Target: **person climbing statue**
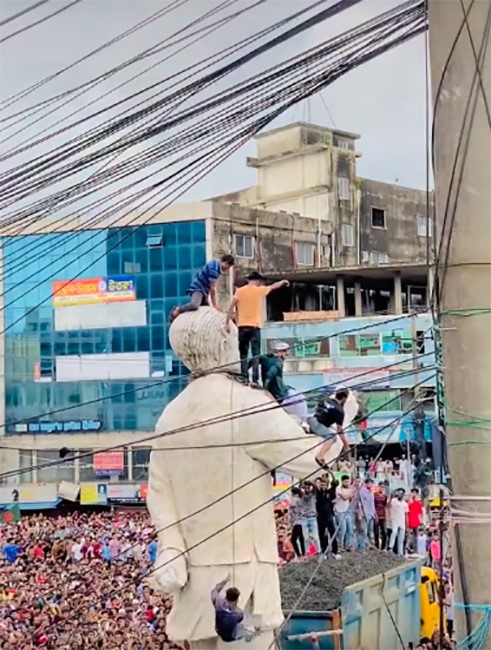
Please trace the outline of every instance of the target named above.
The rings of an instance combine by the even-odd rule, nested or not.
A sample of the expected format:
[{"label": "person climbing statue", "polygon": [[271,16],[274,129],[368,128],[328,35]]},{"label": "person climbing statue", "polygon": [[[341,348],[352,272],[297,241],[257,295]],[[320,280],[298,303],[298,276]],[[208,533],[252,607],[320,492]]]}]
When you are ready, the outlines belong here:
[{"label": "person climbing statue", "polygon": [[239,350],[241,361],[241,370],[244,381],[249,382],[249,366],[248,357],[250,348],[252,359],[252,382],[257,388],[259,381],[259,359],[261,343],[262,306],[263,300],[271,292],[290,285],[288,280],[282,280],[264,287],[264,278],[258,271],[253,271],[248,277],[246,285],[237,289],[231,302],[228,310],[225,325],[225,332],[230,332],[230,322],[235,314],[238,330]]},{"label": "person climbing statue", "polygon": [[269,392],[274,398],[280,404],[289,397],[289,388],[285,385],[283,377],[283,370],[284,360],[289,356],[290,347],[288,343],[280,341],[275,341],[271,347],[271,353],[259,357],[259,362],[263,389]]},{"label": "person climbing statue", "polygon": [[187,292],[190,297],[190,302],[180,307],[174,307],[169,318],[171,323],[182,313],[192,311],[196,311],[201,306],[207,306],[211,303],[212,308],[219,309],[216,292],[216,284],[220,276],[234,266],[235,260],[233,256],[229,254],[225,254],[219,259],[215,259],[207,263],[197,274],[191,284]]},{"label": "person climbing statue", "polygon": [[345,417],[345,405],[350,395],[350,390],[346,388],[338,388],[333,396],[319,402],[314,415],[308,418],[308,423],[311,432],[325,439],[326,442],[322,445],[317,456],[318,461],[322,465],[322,460],[328,453],[337,435],[343,443],[343,452],[350,451],[349,442],[343,428]]},{"label": "person climbing statue", "polygon": [[238,603],[240,596],[240,591],[234,587],[228,587],[223,598],[222,593],[225,586],[230,580],[230,574],[225,579],[217,584],[211,591],[211,598],[215,611],[215,630],[220,639],[225,642],[244,641],[249,642],[260,632],[258,627],[252,628],[246,627],[244,623],[244,611],[238,607]]}]

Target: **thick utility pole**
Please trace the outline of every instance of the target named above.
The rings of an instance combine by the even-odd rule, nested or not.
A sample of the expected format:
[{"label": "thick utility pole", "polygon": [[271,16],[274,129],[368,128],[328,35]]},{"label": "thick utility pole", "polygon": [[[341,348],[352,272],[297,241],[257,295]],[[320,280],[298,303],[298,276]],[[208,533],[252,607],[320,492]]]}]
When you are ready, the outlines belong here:
[{"label": "thick utility pole", "polygon": [[[448,450],[453,493],[452,507],[466,512],[460,522],[457,514],[454,540],[452,544],[456,586],[456,618],[458,638],[462,639],[477,627],[482,620],[484,607],[491,603],[491,136],[490,118],[491,98],[491,45],[490,41],[491,0],[429,0],[430,61],[435,129],[433,156],[435,171],[437,233],[442,245],[437,265],[437,287],[439,299],[441,333],[443,340],[444,392],[446,408]],[[481,647],[491,649],[491,628],[487,640]],[[468,515],[467,512],[481,513],[480,517]]]}]

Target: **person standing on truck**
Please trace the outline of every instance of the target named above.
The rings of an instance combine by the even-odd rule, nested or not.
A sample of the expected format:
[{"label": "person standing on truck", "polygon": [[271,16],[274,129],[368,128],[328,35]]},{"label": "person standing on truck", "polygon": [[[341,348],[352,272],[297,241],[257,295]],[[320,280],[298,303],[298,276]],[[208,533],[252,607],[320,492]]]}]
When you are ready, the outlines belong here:
[{"label": "person standing on truck", "polygon": [[336,528],[334,514],[334,502],[336,498],[336,490],[338,483],[335,479],[333,474],[329,472],[329,484],[327,477],[322,477],[319,481],[316,491],[316,496],[317,518],[321,549],[323,553],[326,553],[330,543],[332,553],[335,559],[340,559],[341,557],[338,552],[338,545],[336,537]]},{"label": "person standing on truck", "polygon": [[248,283],[236,290],[228,310],[225,325],[225,331],[230,332],[230,322],[235,314],[238,330],[239,350],[241,362],[241,371],[244,381],[249,382],[249,366],[248,355],[251,350],[252,380],[251,384],[255,387],[259,387],[259,359],[261,344],[261,332],[263,299],[273,291],[290,285],[288,280],[282,280],[268,286],[263,285],[265,279],[258,271],[253,271],[248,277]]},{"label": "person standing on truck", "polygon": [[336,488],[336,499],[334,503],[334,510],[337,528],[337,539],[339,547],[348,550],[352,550],[354,542],[353,521],[350,505],[354,495],[351,485],[351,479],[349,475],[343,475],[341,478],[341,485]]},{"label": "person standing on truck", "polygon": [[303,534],[307,553],[311,543],[313,544],[316,554],[320,553],[320,543],[317,520],[316,491],[314,486],[311,481],[305,481],[302,486],[302,505],[303,527],[304,527]]},{"label": "person standing on truck", "polygon": [[374,538],[376,547],[381,550],[386,550],[387,544],[387,511],[388,499],[385,493],[385,488],[384,481],[380,481],[374,493],[375,516],[374,527]]},{"label": "person standing on truck", "polygon": [[405,491],[401,488],[391,499],[389,508],[391,527],[391,533],[389,543],[389,550],[393,551],[402,556],[404,555],[404,545],[407,527],[408,509],[408,505],[404,498]]}]

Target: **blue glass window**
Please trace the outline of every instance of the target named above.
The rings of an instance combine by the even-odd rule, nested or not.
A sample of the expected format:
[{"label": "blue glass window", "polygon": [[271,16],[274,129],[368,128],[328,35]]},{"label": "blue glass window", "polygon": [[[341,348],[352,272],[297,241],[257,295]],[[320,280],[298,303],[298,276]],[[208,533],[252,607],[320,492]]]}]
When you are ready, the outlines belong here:
[{"label": "blue glass window", "polygon": [[[4,238],[5,344],[5,400],[7,433],[24,430],[29,420],[32,432],[43,421],[47,427],[75,421],[102,431],[121,430],[152,430],[163,406],[180,392],[186,383],[187,370],[173,357],[168,340],[168,315],[174,305],[188,302],[187,291],[193,276],[206,262],[205,221],[194,221],[92,231],[83,231]],[[117,310],[110,305],[55,306],[52,297],[54,282],[66,282],[73,279],[88,281],[109,276],[121,276],[132,279],[136,288],[136,300],[144,302],[143,309],[136,310],[123,301]],[[78,364],[83,363],[87,373],[98,365],[100,376],[108,368],[132,367],[141,361],[139,372],[147,365],[149,377],[144,378],[108,379],[82,378],[77,375]],[[63,358],[68,355],[76,356],[72,379]],[[110,358],[115,353],[132,353],[130,360]],[[118,322],[120,312],[126,320]],[[90,359],[97,354],[106,357]],[[142,325],[142,312],[146,320]]]}]

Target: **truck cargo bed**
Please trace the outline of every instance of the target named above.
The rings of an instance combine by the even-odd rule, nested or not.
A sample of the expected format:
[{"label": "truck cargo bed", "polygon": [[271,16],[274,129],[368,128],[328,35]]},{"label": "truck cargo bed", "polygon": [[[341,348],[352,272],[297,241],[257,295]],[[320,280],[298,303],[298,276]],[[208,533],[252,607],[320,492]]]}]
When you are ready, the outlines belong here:
[{"label": "truck cargo bed", "polygon": [[[319,638],[320,650],[357,650],[361,647],[371,650],[397,650],[401,648],[398,631],[405,646],[411,641],[417,646],[420,628],[420,607],[419,590],[421,561],[407,562],[399,559],[396,566],[348,586],[341,585],[341,593],[338,599],[339,608],[321,611],[316,606],[314,611],[305,609],[300,606],[285,626],[280,637],[280,650],[313,650],[311,641],[288,640],[288,637],[305,633],[329,630],[342,626],[343,635]],[[326,602],[334,597],[340,585],[327,586],[329,567],[323,567],[319,572],[328,592],[328,598],[323,599],[319,591],[322,587],[322,583],[317,583],[315,596],[316,602]],[[316,561],[310,561],[304,565],[310,567],[309,575],[314,569]],[[337,569],[332,568],[330,573],[337,573]],[[285,616],[289,611],[285,606]],[[394,557],[386,555],[390,560]]]}]

